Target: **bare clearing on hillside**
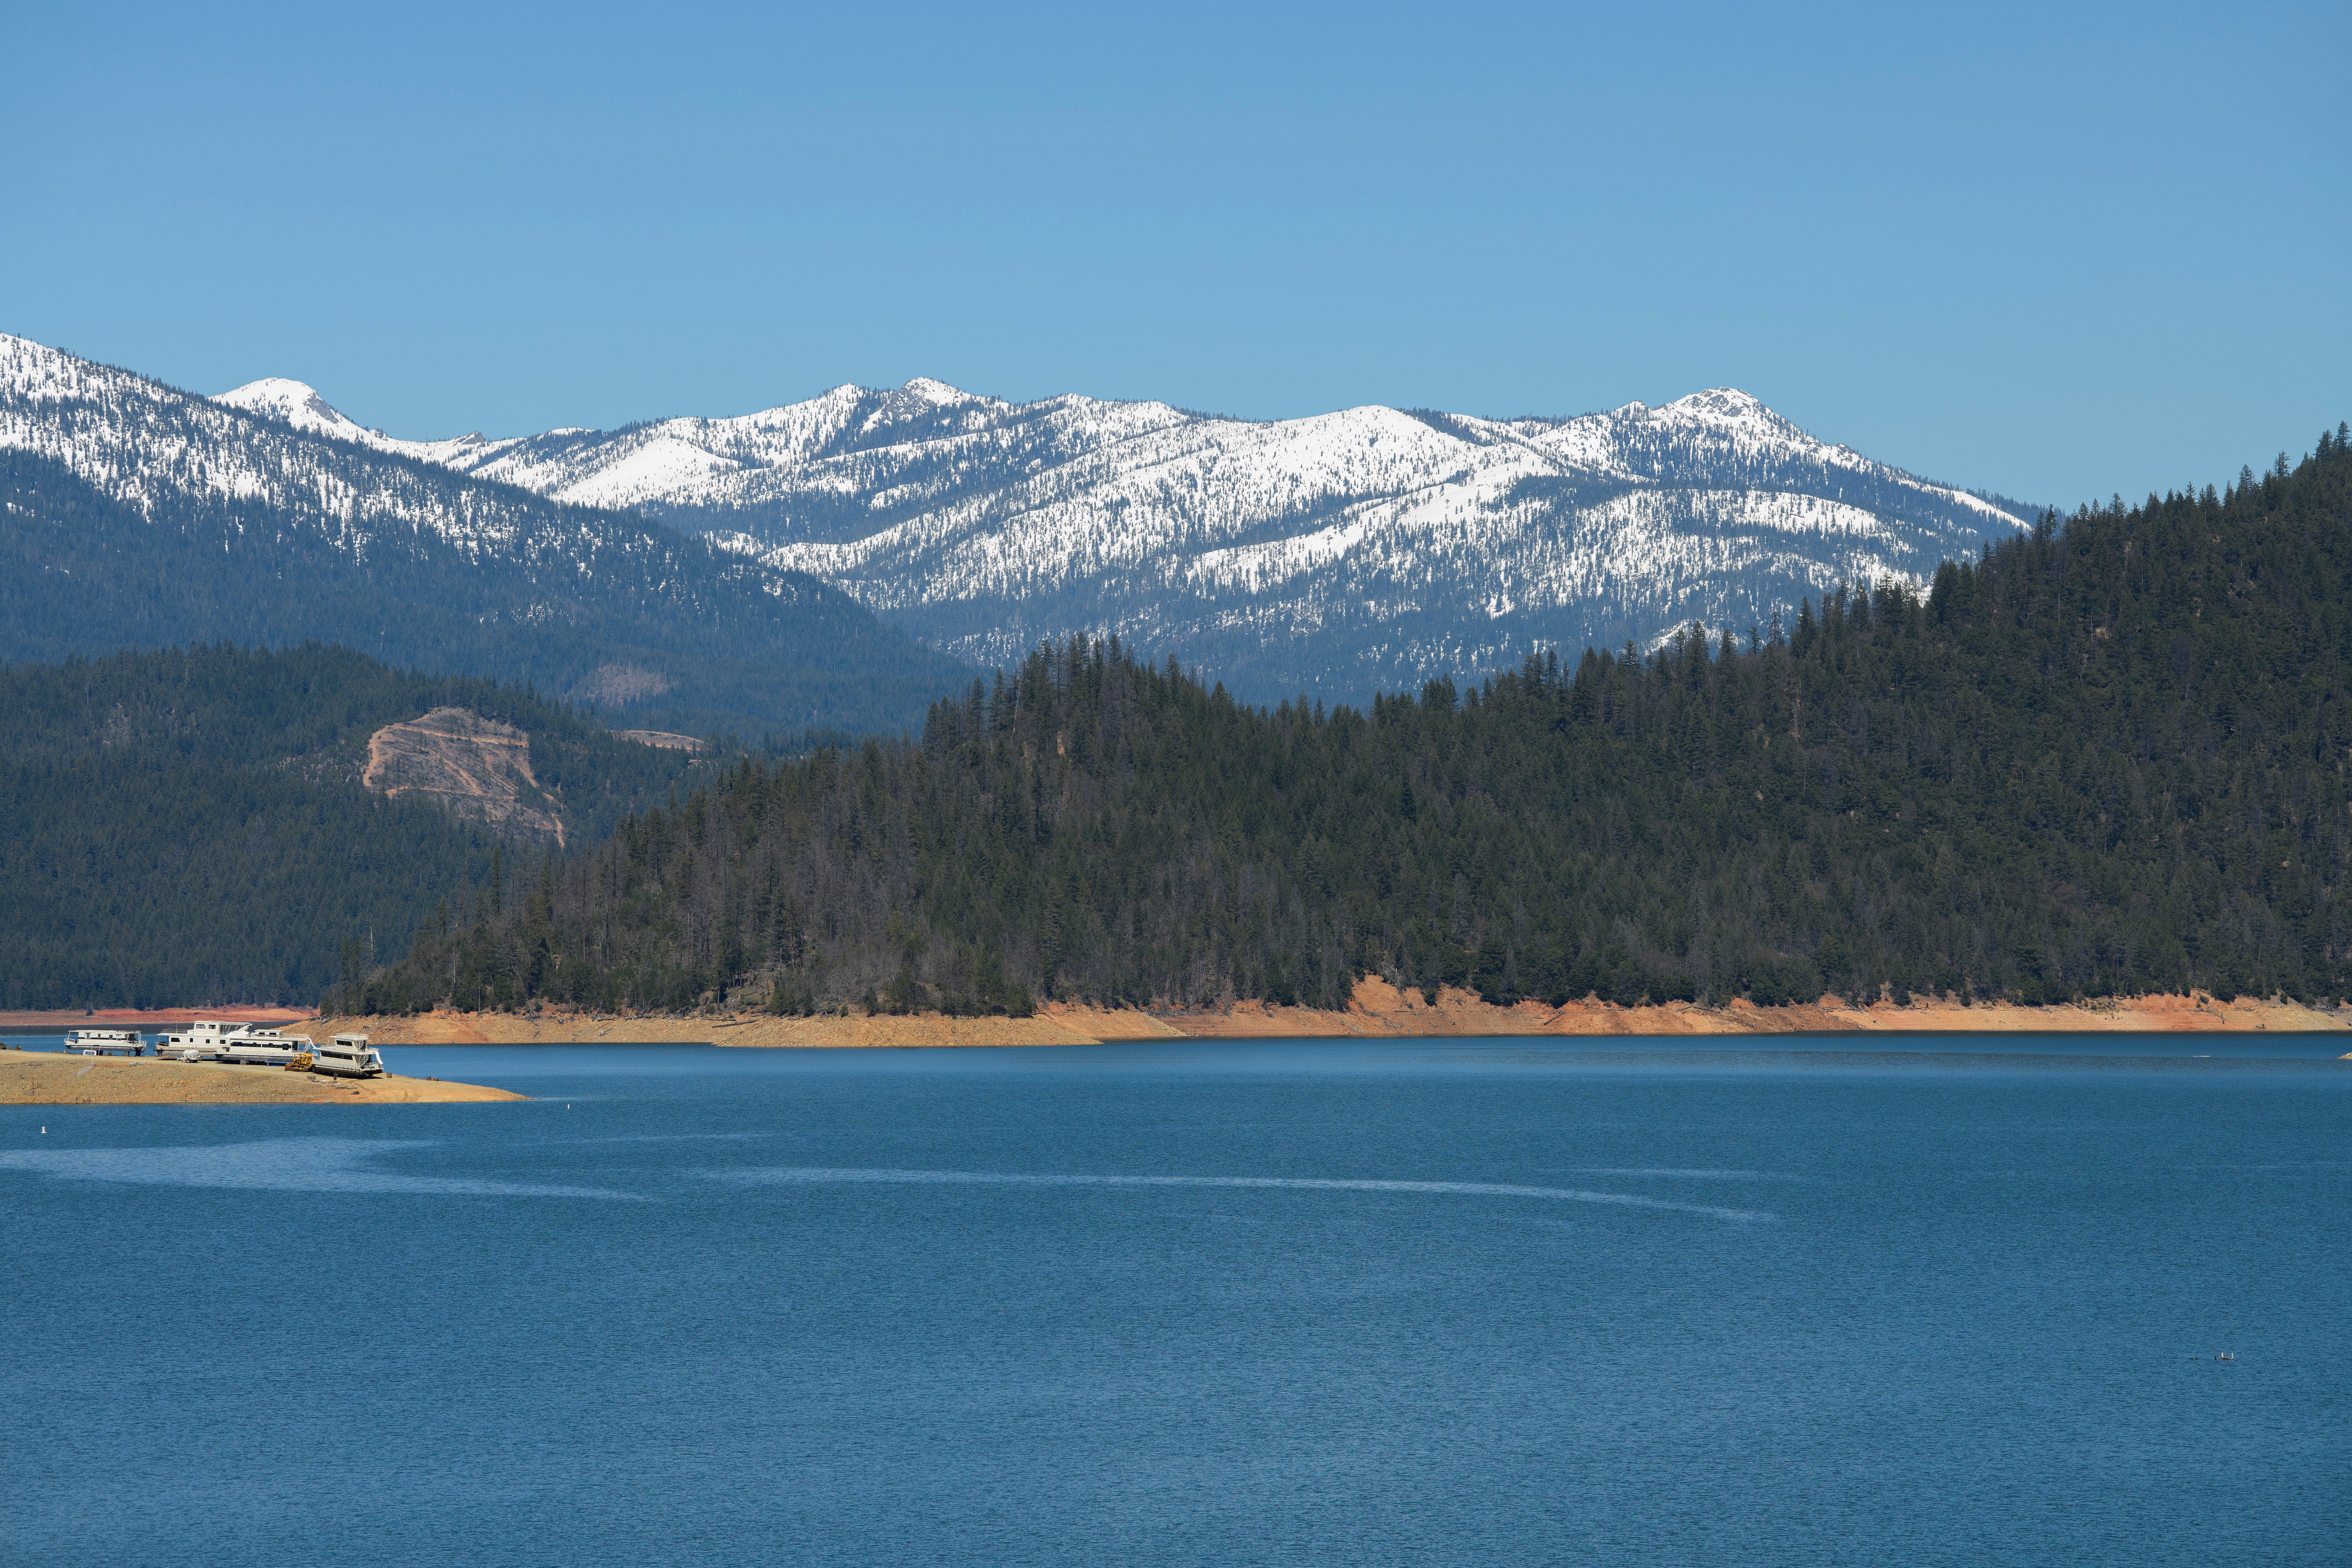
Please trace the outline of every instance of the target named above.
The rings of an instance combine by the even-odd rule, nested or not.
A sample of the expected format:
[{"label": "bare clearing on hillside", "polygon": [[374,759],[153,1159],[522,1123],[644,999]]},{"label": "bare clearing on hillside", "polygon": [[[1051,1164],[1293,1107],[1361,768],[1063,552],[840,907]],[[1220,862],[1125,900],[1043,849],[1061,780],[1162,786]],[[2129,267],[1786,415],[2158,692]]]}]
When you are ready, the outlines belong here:
[{"label": "bare clearing on hillside", "polygon": [[460,708],[442,707],[407,722],[387,725],[371,736],[362,784],[388,796],[417,795],[432,798],[457,817],[486,822],[495,828],[551,838],[564,847],[566,832],[551,796],[532,773],[527,732]]}]

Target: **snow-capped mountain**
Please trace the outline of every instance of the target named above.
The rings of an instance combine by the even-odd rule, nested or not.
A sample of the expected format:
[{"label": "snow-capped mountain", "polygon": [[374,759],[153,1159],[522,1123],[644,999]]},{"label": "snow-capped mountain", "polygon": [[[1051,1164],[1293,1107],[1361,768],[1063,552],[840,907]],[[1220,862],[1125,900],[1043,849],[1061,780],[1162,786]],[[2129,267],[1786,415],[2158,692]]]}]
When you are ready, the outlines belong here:
[{"label": "snow-capped mountain", "polygon": [[897,726],[919,721],[928,700],[968,680],[973,671],[878,623],[869,610],[808,574],[731,552],[631,511],[572,505],[465,474],[440,447],[419,454],[351,424],[299,383],[259,384],[227,400],[206,399],[23,340],[0,334],[0,660],[220,639],[278,646],[314,637],[427,668],[535,681],[542,690],[704,727]]},{"label": "snow-capped mountain", "polygon": [[[1644,642],[1692,619],[1743,631],[1843,580],[1926,576],[1938,561],[2023,523],[2025,509],[1923,480],[1809,436],[1744,394],[1727,390],[1568,419],[1496,420],[1373,406],[1271,423],[1072,395],[1016,405],[920,379],[889,392],[843,386],[803,403],[728,419],[677,418],[614,430],[412,442],[361,426],[300,382],[264,380],[207,400],[16,338],[0,337],[0,464],[44,507],[110,506],[157,526],[149,535],[85,529],[89,539],[205,541],[190,582],[213,583],[225,569],[373,583],[345,620],[310,626],[309,598],[273,622],[401,658],[503,672],[607,701],[671,690],[713,658],[826,672],[831,697],[726,709],[845,721],[870,654],[893,669],[899,708],[955,677],[950,661],[883,648],[859,605],[949,653],[985,665],[1013,660],[1044,636],[1112,631],[1149,658],[1177,657],[1259,700],[1304,689],[1339,700],[1509,665],[1534,649]],[[226,620],[200,635],[244,637],[235,592],[220,587]],[[156,641],[192,614],[142,608]],[[397,578],[440,607],[402,606],[388,596]],[[71,563],[42,557],[37,570],[53,585]]]},{"label": "snow-capped mountain", "polygon": [[303,383],[282,378],[265,378],[214,396],[210,401],[282,422],[301,432],[348,441],[390,453],[471,472],[481,466],[486,457],[521,444],[514,440],[488,441],[476,434],[444,441],[406,441],[359,425],[329,405],[313,388]]},{"label": "snow-capped mountain", "polygon": [[627,508],[711,536],[726,549],[831,582],[916,635],[982,665],[1014,659],[1045,635],[1110,631],[1155,658],[1173,654],[1257,698],[1306,689],[1341,698],[1513,663],[1534,648],[1647,641],[1691,620],[1744,630],[1843,580],[1924,577],[1939,561],[2024,524],[2024,509],[1919,479],[1811,437],[1744,393],[1724,389],[1572,418],[1491,419],[1370,406],[1302,419],[1255,422],[1075,395],[1015,405],[919,378],[890,392],[844,385],[806,402],[732,418],[674,418],[609,432],[571,428],[523,438],[409,442],[358,427],[298,382],[257,382],[222,399],[311,430],[585,505]]}]

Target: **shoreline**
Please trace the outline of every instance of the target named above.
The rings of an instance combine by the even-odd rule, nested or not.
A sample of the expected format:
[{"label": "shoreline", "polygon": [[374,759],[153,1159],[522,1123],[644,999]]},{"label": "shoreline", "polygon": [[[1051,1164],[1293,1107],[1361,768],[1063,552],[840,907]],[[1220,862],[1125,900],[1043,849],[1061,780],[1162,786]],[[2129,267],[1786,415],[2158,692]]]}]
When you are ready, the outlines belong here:
[{"label": "shoreline", "polygon": [[1765,1007],[1743,1000],[1709,1007],[1688,1003],[1632,1007],[1591,1001],[1556,1008],[1532,1002],[1501,1008],[1448,986],[1433,1005],[1370,977],[1359,982],[1346,1009],[1315,1009],[1248,1002],[1215,1008],[1150,1011],[1047,1003],[1034,1018],[859,1016],[801,1019],[744,1012],[622,1016],[544,1007],[535,1014],[436,1012],[406,1017],[313,1018],[320,1030],[367,1032],[378,1045],[696,1043],[750,1047],[893,1047],[1080,1045],[1160,1039],[1884,1035],[2084,1034],[2343,1034],[2352,1029],[2343,1017],[2292,1003],[2160,995],[2052,1005],[1853,1005],[1830,995],[1816,1003]]},{"label": "shoreline", "polygon": [[0,1106],[285,1104],[397,1104],[520,1101],[528,1096],[486,1086],[387,1075],[364,1080],[328,1078],[276,1068],[164,1061],[153,1058],[86,1057],[52,1051],[0,1050]]}]

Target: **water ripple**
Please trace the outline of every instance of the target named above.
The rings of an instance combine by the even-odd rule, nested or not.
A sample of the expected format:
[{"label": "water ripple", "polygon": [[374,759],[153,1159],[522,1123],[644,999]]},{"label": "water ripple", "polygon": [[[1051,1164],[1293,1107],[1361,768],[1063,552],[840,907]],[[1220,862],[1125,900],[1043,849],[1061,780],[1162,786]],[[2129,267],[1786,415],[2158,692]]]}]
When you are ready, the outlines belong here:
[{"label": "water ripple", "polygon": [[1333,1191],[1526,1198],[1691,1213],[1738,1222],[1773,1222],[1780,1216],[1769,1213],[1675,1201],[1633,1194],[1507,1184],[1443,1181],[1236,1176],[1066,1174],[814,1167],[765,1167],[703,1172],[706,1176],[739,1184],[949,1184],[1097,1187],[1165,1187]]}]

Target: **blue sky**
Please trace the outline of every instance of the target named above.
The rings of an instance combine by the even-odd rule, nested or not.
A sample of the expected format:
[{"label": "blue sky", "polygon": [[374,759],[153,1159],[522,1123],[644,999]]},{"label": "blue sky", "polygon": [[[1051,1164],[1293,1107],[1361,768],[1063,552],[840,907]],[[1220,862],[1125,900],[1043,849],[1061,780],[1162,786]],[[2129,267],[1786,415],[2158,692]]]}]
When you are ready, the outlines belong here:
[{"label": "blue sky", "polygon": [[2227,477],[2352,415],[2352,6],[1711,7],[933,7],[60,6],[1,14],[0,328],[209,392],[269,374],[306,379],[360,420],[413,437],[735,412],[921,374],[1016,399],[1071,390],[1274,417],[1381,401],[1488,414],[1569,413],[1737,384],[1821,435],[1938,479],[2064,503]]}]

